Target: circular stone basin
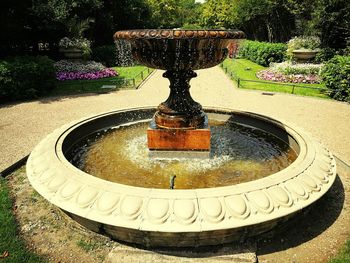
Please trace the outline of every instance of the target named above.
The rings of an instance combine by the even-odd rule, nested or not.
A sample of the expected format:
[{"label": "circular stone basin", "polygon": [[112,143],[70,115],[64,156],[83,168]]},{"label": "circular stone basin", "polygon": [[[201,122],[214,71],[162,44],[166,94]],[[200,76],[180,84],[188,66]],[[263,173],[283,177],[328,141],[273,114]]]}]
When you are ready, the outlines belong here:
[{"label": "circular stone basin", "polygon": [[138,108],[105,113],[68,124],[54,131],[36,146],[29,157],[27,164],[27,175],[33,187],[49,201],[59,207],[80,223],[93,231],[104,233],[115,239],[147,246],[165,246],[174,247],[214,245],[240,240],[271,230],[276,225],[285,221],[313,203],[326,193],[335,180],[336,172],[335,160],[330,152],[312,139],[305,133],[285,123],[258,114],[221,109],[206,109],[209,119],[218,122],[226,122],[230,120],[238,124],[254,128],[284,141],[297,154],[297,158],[286,168],[257,180],[227,186],[176,190],[138,187],[112,182],[95,177],[80,170],[66,160],[74,145],[83,138],[87,138],[98,131],[102,131],[111,127],[135,123],[150,119],[155,112],[155,108]]}]

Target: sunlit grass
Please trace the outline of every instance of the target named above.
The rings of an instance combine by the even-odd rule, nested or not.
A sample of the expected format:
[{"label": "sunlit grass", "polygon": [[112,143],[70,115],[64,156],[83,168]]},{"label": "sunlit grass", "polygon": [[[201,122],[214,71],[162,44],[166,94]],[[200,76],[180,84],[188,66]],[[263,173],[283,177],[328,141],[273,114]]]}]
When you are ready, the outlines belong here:
[{"label": "sunlit grass", "polygon": [[25,246],[24,241],[19,237],[17,228],[17,224],[14,216],[12,210],[13,205],[11,200],[8,186],[6,180],[0,177],[0,235],[0,256],[7,254],[5,258],[0,258],[1,263],[5,263],[11,262],[15,263],[20,262],[32,262],[34,263],[47,262],[41,258],[37,255],[27,250]]},{"label": "sunlit grass", "polygon": [[[270,81],[265,81],[261,80],[256,77],[256,73],[261,70],[266,69],[266,67],[261,66],[249,60],[243,59],[226,59],[223,63],[223,67],[227,69],[227,73],[235,80],[240,79],[239,88],[255,90],[261,90],[271,92],[276,92],[291,93],[299,95],[308,96],[318,97],[323,98],[330,98],[319,89],[325,89],[324,84],[307,84],[301,83],[295,84],[293,89],[293,83],[282,83]],[[280,85],[282,84],[289,84],[287,85]],[[257,81],[259,82],[252,82]]]},{"label": "sunlit grass", "polygon": [[51,91],[50,95],[56,96],[86,93],[103,93],[109,90],[100,88],[104,85],[112,85],[116,86],[116,89],[128,89],[137,87],[142,81],[142,74],[144,78],[148,75],[147,67],[141,66],[135,66],[131,67],[112,67],[118,74],[116,77],[104,78],[96,80],[74,80],[60,81],[55,89]]}]

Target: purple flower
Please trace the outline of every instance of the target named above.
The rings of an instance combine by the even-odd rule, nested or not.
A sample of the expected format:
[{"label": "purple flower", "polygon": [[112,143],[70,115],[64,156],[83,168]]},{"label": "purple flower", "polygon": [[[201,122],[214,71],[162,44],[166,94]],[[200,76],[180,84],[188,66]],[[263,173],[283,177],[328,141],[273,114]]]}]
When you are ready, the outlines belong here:
[{"label": "purple flower", "polygon": [[99,71],[87,73],[79,72],[67,72],[63,71],[59,72],[56,73],[56,79],[60,81],[70,80],[74,80],[78,79],[81,80],[91,80],[103,78],[108,77],[113,77],[118,75],[117,72],[112,69],[105,68],[105,69]]}]

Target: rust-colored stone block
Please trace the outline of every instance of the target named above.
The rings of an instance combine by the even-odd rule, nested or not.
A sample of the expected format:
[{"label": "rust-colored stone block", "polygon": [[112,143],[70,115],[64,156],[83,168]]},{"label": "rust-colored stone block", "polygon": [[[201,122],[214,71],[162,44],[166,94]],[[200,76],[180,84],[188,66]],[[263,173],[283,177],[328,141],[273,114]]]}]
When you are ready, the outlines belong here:
[{"label": "rust-colored stone block", "polygon": [[196,129],[192,130],[176,129],[154,129],[150,128],[147,130],[148,148],[151,150],[163,150],[184,151],[189,150],[206,151],[210,151],[210,129]]}]

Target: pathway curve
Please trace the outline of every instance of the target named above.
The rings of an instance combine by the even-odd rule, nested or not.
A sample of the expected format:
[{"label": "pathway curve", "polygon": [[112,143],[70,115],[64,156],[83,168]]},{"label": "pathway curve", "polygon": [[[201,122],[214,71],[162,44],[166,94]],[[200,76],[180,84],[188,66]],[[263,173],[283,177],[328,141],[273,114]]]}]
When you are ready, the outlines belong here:
[{"label": "pathway curve", "polygon": [[[102,112],[126,108],[145,106],[156,106],[168,96],[168,80],[162,77],[162,71],[157,71],[137,90],[123,90],[107,94],[74,96],[63,98],[47,98],[37,101],[0,106],[0,172],[29,153],[39,141],[56,128],[66,123],[83,117]],[[199,101],[203,106],[210,106],[223,107],[265,114],[277,119],[286,120],[311,133],[313,137],[319,140],[341,159],[350,164],[350,105],[334,101],[284,94],[276,94],[272,96],[264,95],[260,92],[236,89],[233,83],[218,66],[213,68],[198,71],[198,77],[191,81],[191,92],[195,100]]]}]

